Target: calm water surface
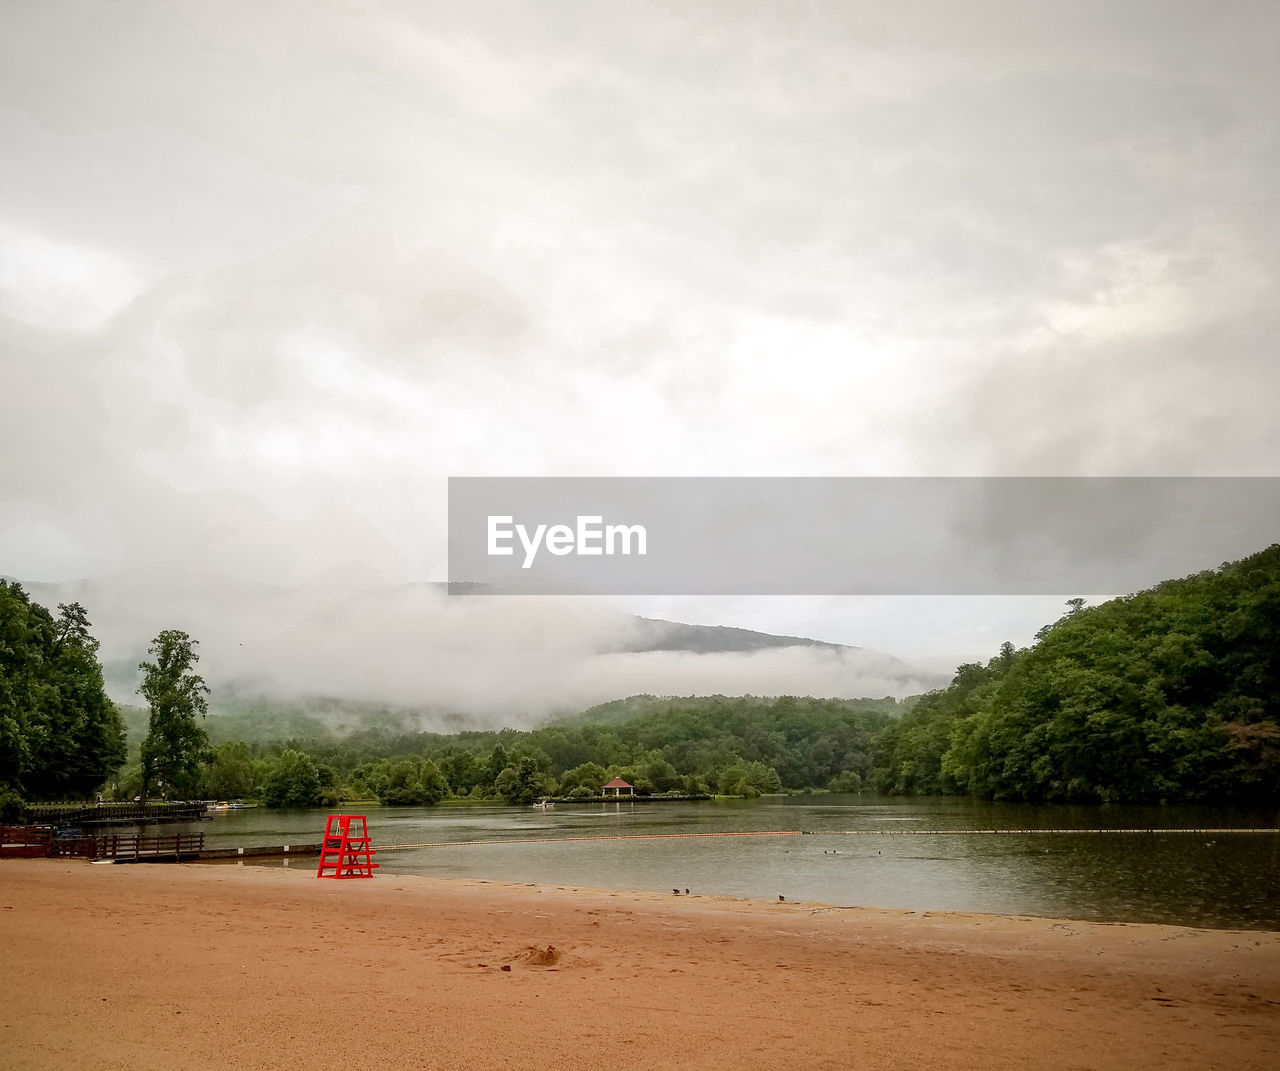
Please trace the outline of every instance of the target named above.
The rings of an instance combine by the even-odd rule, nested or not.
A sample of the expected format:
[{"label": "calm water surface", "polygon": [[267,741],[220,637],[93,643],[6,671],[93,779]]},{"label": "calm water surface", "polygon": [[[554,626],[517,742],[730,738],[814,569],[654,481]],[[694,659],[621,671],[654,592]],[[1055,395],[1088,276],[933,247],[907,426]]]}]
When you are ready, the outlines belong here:
[{"label": "calm water surface", "polygon": [[[382,872],[660,891],[689,888],[694,893],[924,910],[953,910],[1233,928],[1280,929],[1280,834],[1097,835],[1091,828],[1280,827],[1280,812],[1121,806],[1079,808],[987,803],[961,799],[887,800],[852,795],[690,803],[561,805],[547,811],[516,807],[368,808],[369,824],[375,845],[465,841],[465,845],[381,853]],[[260,808],[214,816],[204,822],[172,827],[204,830],[210,847],[318,842],[326,811],[275,812]],[[803,830],[811,835],[545,843],[545,838],[651,834]],[[846,830],[1039,829],[1080,829],[1068,835],[1025,833],[998,836],[846,835]]]}]

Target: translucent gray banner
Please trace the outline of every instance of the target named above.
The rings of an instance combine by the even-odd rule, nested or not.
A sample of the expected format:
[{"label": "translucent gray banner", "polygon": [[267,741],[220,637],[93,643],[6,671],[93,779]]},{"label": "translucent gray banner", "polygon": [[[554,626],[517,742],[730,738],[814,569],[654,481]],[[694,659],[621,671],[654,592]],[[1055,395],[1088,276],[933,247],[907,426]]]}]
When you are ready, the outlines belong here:
[{"label": "translucent gray banner", "polygon": [[493,593],[629,595],[1022,595],[1129,592],[1247,555],[1280,540],[1280,477],[956,478],[486,478],[458,477],[449,479],[449,574],[452,591],[476,584]]}]

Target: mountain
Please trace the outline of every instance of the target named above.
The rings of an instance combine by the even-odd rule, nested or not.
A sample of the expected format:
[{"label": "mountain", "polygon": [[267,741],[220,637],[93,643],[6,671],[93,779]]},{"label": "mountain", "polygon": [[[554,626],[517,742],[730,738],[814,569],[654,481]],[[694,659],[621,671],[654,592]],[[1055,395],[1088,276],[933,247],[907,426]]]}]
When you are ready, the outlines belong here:
[{"label": "mountain", "polygon": [[814,647],[845,651],[858,650],[852,646],[807,638],[765,633],[736,627],[695,625],[636,616],[637,633],[627,650],[636,653],[655,651],[682,651],[699,654],[754,651],[787,647]]},{"label": "mountain", "polygon": [[454,593],[442,584],[380,585],[353,571],[292,588],[208,578],[162,578],[145,574],[67,584],[23,583],[33,599],[51,608],[61,601],[83,603],[100,646],[109,695],[118,702],[136,704],[137,663],[145,658],[150,639],[167,627],[184,630],[199,641],[200,671],[211,687],[210,710],[222,715],[302,718],[353,727],[377,719],[425,729],[520,727],[627,695],[816,695],[849,698],[914,695],[947,682],[882,652],[807,638],[638,617],[594,599],[563,597],[490,597],[474,589]]}]

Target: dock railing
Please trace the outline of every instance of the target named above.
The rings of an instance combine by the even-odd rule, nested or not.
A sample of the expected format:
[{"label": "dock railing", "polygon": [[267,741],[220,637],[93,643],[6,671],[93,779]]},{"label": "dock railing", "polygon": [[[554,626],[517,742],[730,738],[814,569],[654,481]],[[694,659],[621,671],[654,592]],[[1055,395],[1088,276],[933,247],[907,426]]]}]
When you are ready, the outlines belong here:
[{"label": "dock railing", "polygon": [[54,835],[54,829],[49,826],[0,825],[0,858],[40,858],[50,854],[50,848]]},{"label": "dock railing", "polygon": [[165,834],[112,834],[84,839],[93,842],[93,860],[106,859],[118,860],[129,859],[137,860],[165,858],[171,857],[175,859],[198,857],[204,848],[204,832],[181,832]]},{"label": "dock railing", "polygon": [[30,808],[29,815],[32,821],[55,825],[60,827],[186,821],[197,820],[207,817],[208,803],[201,801],[143,802],[142,801],[92,803],[77,805],[57,804]]}]

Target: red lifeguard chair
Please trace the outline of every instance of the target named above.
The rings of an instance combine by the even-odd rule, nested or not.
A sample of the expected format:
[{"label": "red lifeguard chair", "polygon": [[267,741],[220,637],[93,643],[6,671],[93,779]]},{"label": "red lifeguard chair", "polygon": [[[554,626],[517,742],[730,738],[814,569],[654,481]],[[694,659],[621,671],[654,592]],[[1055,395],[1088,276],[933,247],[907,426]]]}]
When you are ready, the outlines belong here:
[{"label": "red lifeguard chair", "polygon": [[316,877],[321,878],[373,878],[373,872],[380,865],[372,862],[372,856],[377,852],[370,845],[365,816],[329,815],[320,851],[320,858]]}]

